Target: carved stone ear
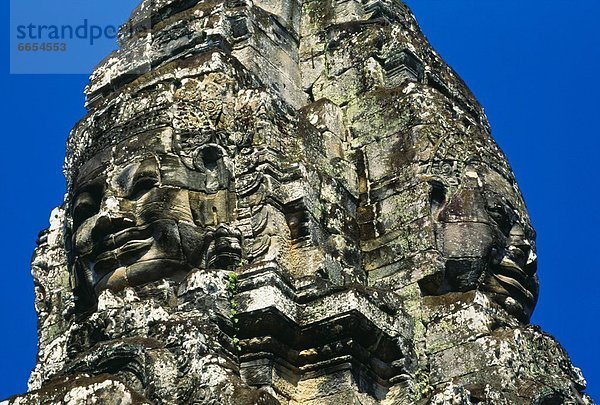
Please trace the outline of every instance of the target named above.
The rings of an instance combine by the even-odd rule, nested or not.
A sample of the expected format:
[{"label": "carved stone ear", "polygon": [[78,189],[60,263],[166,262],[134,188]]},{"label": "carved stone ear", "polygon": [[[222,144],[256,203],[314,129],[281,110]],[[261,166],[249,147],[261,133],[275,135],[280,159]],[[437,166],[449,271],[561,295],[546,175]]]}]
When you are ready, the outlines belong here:
[{"label": "carved stone ear", "polygon": [[240,230],[226,225],[220,224],[212,234],[212,238],[207,253],[207,267],[225,270],[232,270],[239,266],[242,260],[242,234]]},{"label": "carved stone ear", "polygon": [[197,226],[183,222],[179,222],[178,226],[181,239],[181,246],[186,262],[193,268],[203,268],[206,262],[206,251],[210,242],[213,238],[212,232],[205,232],[205,230]]}]

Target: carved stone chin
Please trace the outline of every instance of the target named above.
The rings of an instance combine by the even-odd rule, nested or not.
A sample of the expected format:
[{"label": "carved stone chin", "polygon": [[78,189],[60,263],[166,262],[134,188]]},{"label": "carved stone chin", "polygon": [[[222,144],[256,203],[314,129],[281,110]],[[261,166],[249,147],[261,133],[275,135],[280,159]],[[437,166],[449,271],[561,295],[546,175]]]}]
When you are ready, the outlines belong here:
[{"label": "carved stone chin", "polygon": [[528,324],[538,296],[535,235],[509,163],[493,140],[484,111],[462,81],[432,49],[403,2],[346,0],[218,1],[144,0],[127,22],[136,33],[121,32],[120,48],[97,67],[86,90],[88,113],[70,134],[65,163],[68,191],[64,205],[55,211],[51,227],[41,238],[33,260],[39,327],[39,360],[30,380],[31,393],[11,399],[10,404],[98,403],[211,404],[509,404],[592,403],[583,392],[585,381],[556,340]]}]

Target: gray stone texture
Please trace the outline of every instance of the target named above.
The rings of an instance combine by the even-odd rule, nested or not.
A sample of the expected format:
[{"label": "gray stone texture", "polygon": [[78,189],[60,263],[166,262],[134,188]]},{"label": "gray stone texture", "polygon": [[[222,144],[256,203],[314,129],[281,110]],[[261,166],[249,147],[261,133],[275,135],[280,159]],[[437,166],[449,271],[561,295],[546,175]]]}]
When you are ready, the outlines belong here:
[{"label": "gray stone texture", "polygon": [[120,33],[120,48],[98,65],[86,89],[88,112],[69,136],[65,166],[67,194],[64,204],[53,212],[49,229],[41,235],[32,265],[39,318],[39,354],[28,393],[10,398],[8,404],[132,404],[589,404],[582,375],[555,339],[528,323],[538,296],[534,231],[508,161],[493,140],[483,110],[464,83],[430,46],[407,7],[397,0],[204,0],[144,0]]}]

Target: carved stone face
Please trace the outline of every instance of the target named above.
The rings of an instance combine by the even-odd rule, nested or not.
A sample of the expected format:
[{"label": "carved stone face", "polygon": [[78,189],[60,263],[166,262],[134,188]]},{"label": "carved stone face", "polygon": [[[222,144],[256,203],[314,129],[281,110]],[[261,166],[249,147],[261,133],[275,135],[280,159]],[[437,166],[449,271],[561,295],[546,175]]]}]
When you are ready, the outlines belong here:
[{"label": "carved stone face", "polygon": [[93,287],[96,294],[105,289],[117,290],[168,278],[181,279],[193,268],[215,267],[226,268],[236,265],[241,259],[241,233],[225,225],[231,221],[232,206],[229,179],[230,175],[225,163],[225,153],[216,145],[204,145],[194,152],[193,164],[186,165],[185,157],[163,151],[140,151],[138,156],[118,162],[120,152],[111,151],[111,165],[102,159],[92,159],[75,180],[71,207],[72,261],[88,286]]},{"label": "carved stone face", "polygon": [[466,169],[461,186],[443,205],[437,214],[439,244],[444,257],[446,270],[445,285],[440,288],[444,291],[465,291],[479,288],[484,291],[511,313],[521,319],[528,320],[536,304],[538,292],[538,283],[536,274],[537,260],[534,249],[534,236],[516,192],[503,177],[493,171],[479,168]]}]

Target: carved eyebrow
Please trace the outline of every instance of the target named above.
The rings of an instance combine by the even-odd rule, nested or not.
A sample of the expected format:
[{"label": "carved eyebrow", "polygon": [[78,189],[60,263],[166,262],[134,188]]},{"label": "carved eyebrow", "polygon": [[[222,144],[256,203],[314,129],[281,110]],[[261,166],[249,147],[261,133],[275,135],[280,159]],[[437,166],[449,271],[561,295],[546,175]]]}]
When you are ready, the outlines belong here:
[{"label": "carved eyebrow", "polygon": [[77,193],[77,194],[74,199],[75,204],[76,206],[80,199],[81,199],[85,196],[90,196],[93,200],[94,196],[93,193],[89,191],[84,189]]},{"label": "carved eyebrow", "polygon": [[134,176],[134,181],[135,181],[141,178],[148,177],[155,177],[158,179],[159,175],[159,171],[157,166],[155,165],[142,165],[135,171]]},{"label": "carved eyebrow", "polygon": [[160,177],[160,172],[157,161],[153,158],[143,160],[133,174],[132,187],[140,180],[149,179],[153,179],[158,181]]},{"label": "carved eyebrow", "polygon": [[90,186],[81,189],[74,197],[70,210],[70,214],[73,220],[73,226],[76,228],[86,219],[98,212],[100,206],[101,190],[96,187]]}]

